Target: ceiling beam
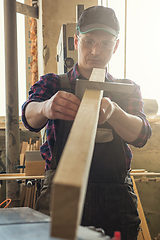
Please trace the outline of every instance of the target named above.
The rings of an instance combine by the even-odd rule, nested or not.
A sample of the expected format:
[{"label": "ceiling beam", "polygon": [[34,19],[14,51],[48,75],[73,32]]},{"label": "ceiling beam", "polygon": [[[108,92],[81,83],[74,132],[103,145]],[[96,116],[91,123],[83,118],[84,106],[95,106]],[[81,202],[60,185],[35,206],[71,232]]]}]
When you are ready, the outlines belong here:
[{"label": "ceiling beam", "polygon": [[30,5],[19,3],[20,2],[16,2],[16,4],[17,12],[28,16],[31,17],[36,18],[34,19],[38,19],[39,18],[38,14],[39,16],[38,11],[38,7],[28,6]]}]

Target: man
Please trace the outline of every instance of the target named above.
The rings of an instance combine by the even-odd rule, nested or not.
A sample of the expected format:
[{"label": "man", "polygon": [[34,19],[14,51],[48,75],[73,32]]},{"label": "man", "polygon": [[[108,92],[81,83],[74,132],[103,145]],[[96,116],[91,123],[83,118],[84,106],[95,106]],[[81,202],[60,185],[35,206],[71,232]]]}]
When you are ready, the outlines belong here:
[{"label": "man", "polygon": [[[143,104],[139,86],[129,80],[124,79],[123,83],[130,83],[134,84],[134,90],[132,94],[125,94],[118,96],[107,91],[101,101],[98,127],[96,140],[91,167],[82,221],[82,225],[99,227],[104,229],[107,235],[113,236],[115,230],[121,231],[122,239],[127,240],[137,239],[140,220],[138,216],[137,207],[137,200],[129,173],[132,153],[127,143],[140,147],[144,146],[151,134],[151,130],[149,124],[143,111]],[[42,76],[40,80],[35,85],[31,87],[29,98],[23,105],[22,118],[25,125],[29,130],[39,132],[45,125],[47,132],[47,140],[41,147],[41,153],[46,163],[47,186],[50,182],[51,176],[48,172],[53,172],[57,165],[70,130],[71,124],[74,120],[80,104],[80,100],[74,95],[76,78],[89,79],[93,68],[106,68],[106,81],[109,82],[117,81],[107,71],[106,66],[117,49],[119,44],[118,36],[119,30],[119,23],[114,11],[112,9],[99,6],[94,6],[85,10],[82,14],[77,24],[77,34],[74,38],[75,49],[78,51],[78,62],[71,71],[67,73],[70,83],[71,93],[61,90],[59,76],[52,73]],[[103,132],[104,139],[99,138]],[[45,208],[50,207],[45,202]]]}]

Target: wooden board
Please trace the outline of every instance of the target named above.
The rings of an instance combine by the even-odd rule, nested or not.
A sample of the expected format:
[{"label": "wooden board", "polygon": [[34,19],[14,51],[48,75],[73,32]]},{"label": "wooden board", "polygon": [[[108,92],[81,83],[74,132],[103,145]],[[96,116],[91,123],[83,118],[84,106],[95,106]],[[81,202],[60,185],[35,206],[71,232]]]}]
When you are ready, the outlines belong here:
[{"label": "wooden board", "polygon": [[45,173],[45,161],[32,161],[34,162],[29,161],[31,162],[26,162],[26,166],[25,171],[26,176],[35,176],[44,175]]},{"label": "wooden board", "polygon": [[139,233],[137,240],[152,240],[150,234],[146,220],[142,206],[139,196],[138,191],[136,186],[135,181],[133,176],[131,176],[133,183],[133,187],[138,199],[138,207],[139,215],[141,220],[141,224],[140,225],[141,231]]},{"label": "wooden board", "polygon": [[[86,89],[85,93],[80,106],[69,136],[60,160],[57,171],[53,180],[53,189],[51,207],[52,216],[51,231],[51,236],[66,239],[75,239],[77,232],[77,228],[81,220],[81,218],[84,202],[90,167],[93,152],[96,133],[97,126],[99,115],[100,104],[103,92],[103,91],[90,90]],[[104,81],[105,77],[105,69],[94,69],[89,80],[92,81]]]},{"label": "wooden board", "polygon": [[25,154],[26,151],[28,146],[28,142],[22,142],[21,154]]},{"label": "wooden board", "polygon": [[[20,153],[20,166],[24,166],[25,164],[25,154],[24,153]],[[23,173],[24,171],[24,169],[20,169],[20,173]]]},{"label": "wooden board", "polygon": [[44,175],[45,171],[45,162],[41,155],[39,150],[34,150],[36,151],[26,151],[25,156],[25,172],[26,176],[29,176]]},{"label": "wooden board", "polygon": [[[29,144],[27,143],[29,142],[22,142],[22,144],[20,156],[20,166],[24,166],[25,164],[25,153],[27,149]],[[24,171],[24,169],[20,169],[20,173],[23,173]]]}]

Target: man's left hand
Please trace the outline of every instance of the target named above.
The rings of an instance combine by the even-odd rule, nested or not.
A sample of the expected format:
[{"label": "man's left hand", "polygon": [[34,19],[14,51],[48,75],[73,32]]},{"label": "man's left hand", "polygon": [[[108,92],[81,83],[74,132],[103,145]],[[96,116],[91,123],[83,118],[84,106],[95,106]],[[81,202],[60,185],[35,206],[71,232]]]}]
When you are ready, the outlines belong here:
[{"label": "man's left hand", "polygon": [[99,120],[98,124],[100,125],[107,121],[114,129],[120,137],[124,140],[129,143],[134,142],[138,137],[141,131],[143,126],[143,122],[141,118],[137,116],[129,114],[126,112],[121,108],[114,102],[113,102],[108,98],[102,98],[101,103],[100,109]]},{"label": "man's left hand", "polygon": [[98,124],[100,125],[107,121],[112,115],[115,109],[115,105],[114,102],[112,102],[109,98],[105,97],[106,98],[102,98],[101,103],[100,109],[99,120]]}]

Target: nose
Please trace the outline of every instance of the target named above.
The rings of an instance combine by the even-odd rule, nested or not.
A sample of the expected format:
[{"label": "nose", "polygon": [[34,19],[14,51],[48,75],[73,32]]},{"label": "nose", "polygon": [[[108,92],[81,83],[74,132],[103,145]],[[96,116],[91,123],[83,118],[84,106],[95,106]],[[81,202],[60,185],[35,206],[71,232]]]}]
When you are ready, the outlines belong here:
[{"label": "nose", "polygon": [[92,47],[92,54],[94,55],[98,55],[100,52],[101,51],[101,47],[100,42],[96,42]]}]

